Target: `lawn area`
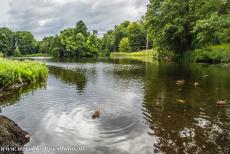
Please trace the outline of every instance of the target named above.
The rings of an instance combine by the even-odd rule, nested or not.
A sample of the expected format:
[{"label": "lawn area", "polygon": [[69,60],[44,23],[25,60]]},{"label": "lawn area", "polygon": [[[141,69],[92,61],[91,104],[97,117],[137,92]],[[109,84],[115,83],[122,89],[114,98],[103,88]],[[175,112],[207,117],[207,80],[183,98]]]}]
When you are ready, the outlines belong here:
[{"label": "lawn area", "polygon": [[112,52],[110,55],[110,57],[115,59],[118,58],[124,58],[136,60],[147,62],[152,62],[153,60],[157,58],[157,52],[155,50],[151,49],[150,50],[146,50],[134,52]]}]

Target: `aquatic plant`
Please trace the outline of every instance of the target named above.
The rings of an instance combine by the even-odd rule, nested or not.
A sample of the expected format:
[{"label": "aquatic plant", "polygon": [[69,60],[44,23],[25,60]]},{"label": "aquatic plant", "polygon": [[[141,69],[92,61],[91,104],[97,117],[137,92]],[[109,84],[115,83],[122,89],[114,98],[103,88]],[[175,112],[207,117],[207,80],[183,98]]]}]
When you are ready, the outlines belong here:
[{"label": "aquatic plant", "polygon": [[39,81],[44,80],[47,78],[48,74],[48,68],[44,65],[46,64],[42,64],[36,61],[27,61],[29,60],[23,61],[9,60],[1,58],[0,59],[0,89],[2,90],[7,87],[11,86],[15,84],[31,83],[35,83]]}]

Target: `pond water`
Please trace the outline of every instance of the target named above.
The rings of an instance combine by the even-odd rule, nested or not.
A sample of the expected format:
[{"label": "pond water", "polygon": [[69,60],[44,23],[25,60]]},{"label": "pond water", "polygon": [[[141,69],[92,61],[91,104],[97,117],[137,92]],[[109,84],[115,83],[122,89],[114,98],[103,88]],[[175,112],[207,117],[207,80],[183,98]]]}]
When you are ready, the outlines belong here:
[{"label": "pond water", "polygon": [[[230,106],[228,102],[230,99],[230,69],[217,65],[186,64],[164,63],[147,63],[122,59],[113,60],[47,60],[47,64],[49,68],[49,76],[46,84],[33,85],[19,90],[9,96],[0,99],[1,113],[15,121],[23,128],[31,134],[31,141],[26,145],[27,149],[32,147],[36,148],[40,147],[42,151],[38,151],[29,149],[23,153],[28,154],[40,154],[50,150],[49,153],[58,153],[107,154],[141,154],[164,153],[230,153]],[[81,148],[77,151],[58,151],[57,147],[74,148]],[[101,110],[101,117],[93,120],[91,116],[97,110]],[[227,103],[222,106],[217,106],[217,100],[227,99]],[[184,84],[176,85],[177,80],[184,80]],[[199,84],[194,86],[195,81]],[[56,148],[54,149],[46,149],[44,148]]]}]

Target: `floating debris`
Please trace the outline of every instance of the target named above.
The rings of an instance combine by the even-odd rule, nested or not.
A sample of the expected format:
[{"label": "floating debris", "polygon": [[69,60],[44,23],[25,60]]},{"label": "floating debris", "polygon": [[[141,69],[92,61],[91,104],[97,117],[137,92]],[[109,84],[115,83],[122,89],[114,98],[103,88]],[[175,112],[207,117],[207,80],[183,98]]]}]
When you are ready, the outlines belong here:
[{"label": "floating debris", "polygon": [[200,85],[198,84],[200,83],[196,82],[194,83],[194,87],[196,87]]},{"label": "floating debris", "polygon": [[175,100],[180,103],[185,103],[185,101],[180,99]]},{"label": "floating debris", "polygon": [[185,80],[177,80],[176,83],[177,85],[181,85],[184,84]]},{"label": "floating debris", "polygon": [[95,119],[100,117],[101,113],[98,109],[97,111],[95,111],[92,115],[92,119]]},{"label": "floating debris", "polygon": [[225,105],[226,104],[226,100],[222,99],[224,100],[221,100],[217,101],[217,105],[222,106],[220,105]]}]

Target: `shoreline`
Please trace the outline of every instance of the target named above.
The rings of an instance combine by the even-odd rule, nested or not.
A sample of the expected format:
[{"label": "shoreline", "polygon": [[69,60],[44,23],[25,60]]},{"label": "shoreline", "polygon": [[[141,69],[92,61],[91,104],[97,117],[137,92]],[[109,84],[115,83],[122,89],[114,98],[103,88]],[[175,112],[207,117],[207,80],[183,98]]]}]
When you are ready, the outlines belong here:
[{"label": "shoreline", "polygon": [[17,90],[25,86],[29,85],[29,83],[23,82],[25,83],[18,84],[18,83],[11,85],[8,87],[4,87],[0,89],[0,98],[11,94],[16,90]]}]

